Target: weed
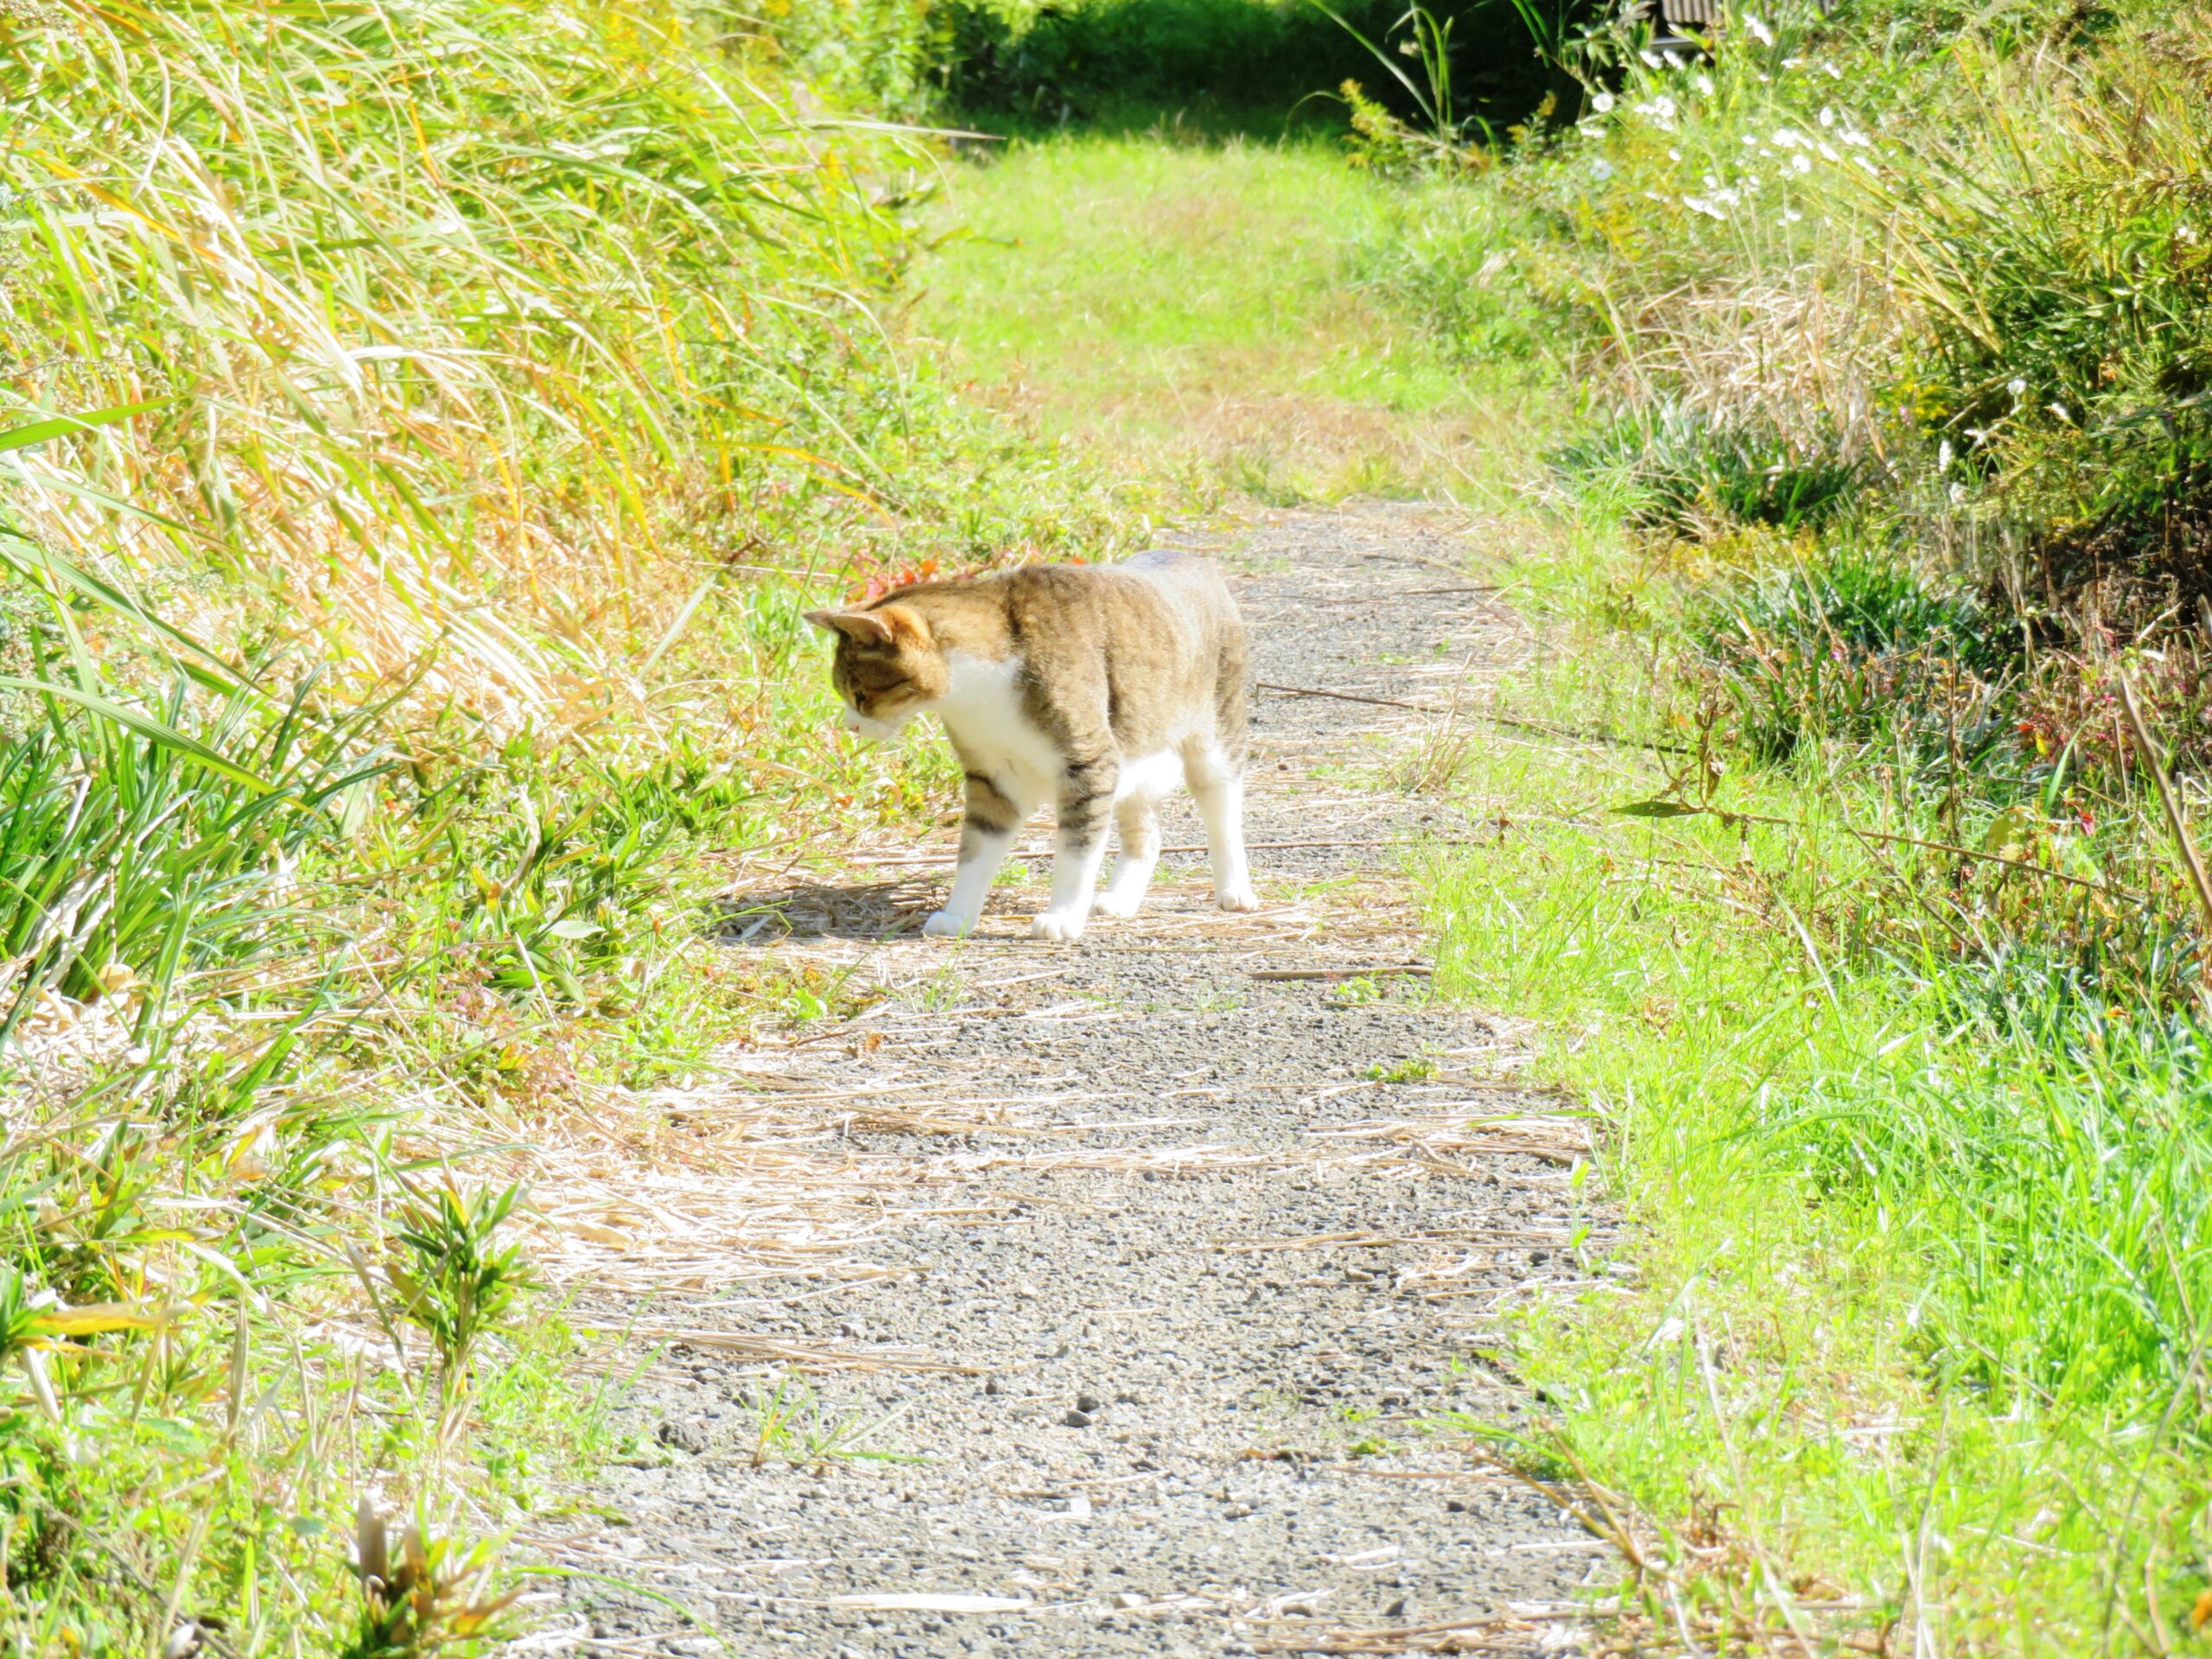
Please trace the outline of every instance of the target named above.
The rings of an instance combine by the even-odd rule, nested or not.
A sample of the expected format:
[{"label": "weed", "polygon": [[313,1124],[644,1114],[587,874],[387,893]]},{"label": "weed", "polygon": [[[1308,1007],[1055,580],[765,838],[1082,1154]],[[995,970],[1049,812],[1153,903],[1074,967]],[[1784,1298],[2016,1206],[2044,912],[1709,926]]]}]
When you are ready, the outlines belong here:
[{"label": "weed", "polygon": [[2014,740],[2005,680],[2016,654],[2017,630],[1975,598],[1929,583],[1892,552],[1854,540],[1809,550],[1796,560],[1714,588],[1694,604],[1685,621],[1691,645],[1713,669],[1738,708],[1740,739],[1753,753],[1770,761],[1785,758],[1808,740],[1875,741],[1908,753],[1937,751],[1958,765],[1974,765]]},{"label": "weed", "polygon": [[833,1414],[810,1385],[795,1373],[786,1373],[771,1390],[757,1390],[742,1402],[754,1418],[749,1458],[756,1469],[773,1461],[819,1469],[838,1462],[917,1463],[926,1460],[918,1455],[880,1449],[870,1443],[905,1415],[904,1406],[870,1421],[855,1413]]},{"label": "weed", "polygon": [[341,1659],[429,1659],[438,1653],[481,1653],[510,1635],[504,1616],[519,1594],[518,1589],[492,1596],[483,1586],[494,1570],[495,1554],[482,1543],[464,1548],[450,1538],[434,1534],[419,1513],[392,1540],[387,1521],[365,1497],[361,1501],[354,1534],[353,1562],[365,1603],[356,1636],[340,1650]]},{"label": "weed", "polygon": [[1548,454],[1549,462],[1570,488],[1584,498],[1617,503],[1632,523],[1682,532],[1704,532],[1728,524],[1766,525],[1789,533],[1826,525],[1847,513],[1859,496],[1866,468],[1829,449],[1808,449],[1773,431],[1721,424],[1678,407],[1638,405]]},{"label": "weed", "polygon": [[466,1193],[449,1183],[428,1195],[417,1195],[393,1221],[395,1257],[384,1269],[401,1315],[429,1333],[439,1358],[440,1392],[449,1410],[460,1403],[471,1385],[470,1363],[480,1340],[503,1322],[518,1297],[538,1284],[518,1243],[499,1243],[497,1234],[522,1196],[519,1187]]},{"label": "weed", "polygon": [[1394,1063],[1376,1062],[1370,1066],[1365,1075],[1371,1081],[1390,1084],[1409,1084],[1425,1082],[1436,1075],[1439,1068],[1433,1058],[1411,1058]]}]

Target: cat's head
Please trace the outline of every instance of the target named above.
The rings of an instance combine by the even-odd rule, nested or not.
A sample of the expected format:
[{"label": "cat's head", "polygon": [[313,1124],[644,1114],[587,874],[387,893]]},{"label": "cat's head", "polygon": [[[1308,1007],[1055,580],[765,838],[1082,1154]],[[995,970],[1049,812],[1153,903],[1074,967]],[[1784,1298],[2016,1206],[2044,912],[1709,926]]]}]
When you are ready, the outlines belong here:
[{"label": "cat's head", "polygon": [[833,686],[845,707],[847,728],[877,741],[893,739],[910,719],[947,692],[950,674],[944,654],[934,641],[927,619],[911,606],[892,603],[868,608],[808,612],[804,620],[834,635],[837,645],[832,668]]}]

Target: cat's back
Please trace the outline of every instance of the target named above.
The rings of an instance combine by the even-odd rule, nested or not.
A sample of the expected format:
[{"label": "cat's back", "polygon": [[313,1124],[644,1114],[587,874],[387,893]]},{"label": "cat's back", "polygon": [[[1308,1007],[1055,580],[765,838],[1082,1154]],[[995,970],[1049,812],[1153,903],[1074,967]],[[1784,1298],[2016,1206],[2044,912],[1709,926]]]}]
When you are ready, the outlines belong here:
[{"label": "cat's back", "polygon": [[1100,645],[1120,649],[1165,645],[1178,639],[1192,651],[1211,655],[1243,632],[1235,601],[1219,566],[1199,554],[1155,549],[1116,564],[1028,566],[1004,574],[1009,612],[1027,622],[1098,632]]}]

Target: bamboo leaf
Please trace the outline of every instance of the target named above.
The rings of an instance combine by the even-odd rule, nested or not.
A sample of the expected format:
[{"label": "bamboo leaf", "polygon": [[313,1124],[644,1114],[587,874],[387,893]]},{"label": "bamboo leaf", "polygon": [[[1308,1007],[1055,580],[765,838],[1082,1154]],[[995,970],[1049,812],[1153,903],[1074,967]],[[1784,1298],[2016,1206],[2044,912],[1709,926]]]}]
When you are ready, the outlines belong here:
[{"label": "bamboo leaf", "polygon": [[30,424],[0,431],[0,453],[29,448],[78,432],[118,422],[167,405],[174,399],[160,399],[104,409],[77,416],[61,416]]},{"label": "bamboo leaf", "polygon": [[0,687],[43,696],[54,696],[74,703],[96,715],[132,731],[226,778],[265,792],[274,787],[270,782],[196,740],[188,736],[160,720],[76,686],[14,676],[0,676]]}]

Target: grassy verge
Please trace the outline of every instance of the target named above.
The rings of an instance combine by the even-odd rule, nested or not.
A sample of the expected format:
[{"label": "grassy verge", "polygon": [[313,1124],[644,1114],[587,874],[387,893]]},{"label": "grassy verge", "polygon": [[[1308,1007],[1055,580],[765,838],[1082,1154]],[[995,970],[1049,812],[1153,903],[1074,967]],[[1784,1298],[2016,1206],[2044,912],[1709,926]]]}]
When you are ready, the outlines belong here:
[{"label": "grassy verge", "polygon": [[2189,818],[2201,804],[2201,355],[2212,332],[2198,254],[2204,142],[2200,19],[2019,8],[1949,33],[1912,7],[1750,22],[1697,62],[1593,54],[1591,116],[1505,160],[1464,159],[1459,190],[1409,196],[1373,276],[1470,349],[1529,353],[1574,378],[1586,400],[1522,479],[1541,507],[1516,575],[1551,637],[1512,711],[1611,741],[1471,746],[1455,779],[1500,841],[1430,872],[1447,988],[1539,1021],[1541,1074],[1581,1091],[1613,1126],[1607,1173],[1637,1236],[1636,1281],[1526,1321],[1513,1350],[1558,1413],[1542,1457],[1605,1492],[1631,1560],[1622,1636],[1631,1644],[2070,1654],[2185,1651],[2212,1614],[2205,1454],[2204,959],[2207,932],[2154,772]]},{"label": "grassy verge", "polygon": [[808,986],[716,961],[702,934],[724,858],[934,816],[948,782],[940,757],[874,758],[834,734],[800,611],[901,564],[1114,549],[1141,524],[1082,463],[1015,434],[893,344],[880,315],[918,243],[892,204],[927,175],[920,153],[836,119],[784,78],[773,50],[674,4],[435,3],[405,9],[52,5],[0,22],[0,1627],[21,1651],[413,1654],[483,1647],[514,1619],[488,1545],[553,1506],[562,1478],[610,1449],[595,1388],[569,1380],[577,1349],[530,1256],[530,1198],[486,1174],[501,1148],[703,1065],[732,1039],[827,1006]]}]

